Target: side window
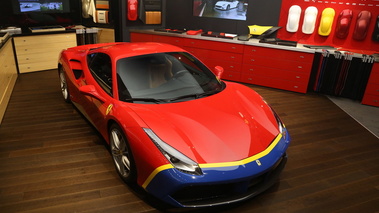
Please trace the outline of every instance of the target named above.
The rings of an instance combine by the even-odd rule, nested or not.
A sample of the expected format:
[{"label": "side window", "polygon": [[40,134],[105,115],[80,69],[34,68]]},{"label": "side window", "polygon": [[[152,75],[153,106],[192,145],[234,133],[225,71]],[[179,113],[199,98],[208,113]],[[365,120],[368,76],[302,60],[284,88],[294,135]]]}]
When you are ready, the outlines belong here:
[{"label": "side window", "polygon": [[103,89],[106,92],[111,96],[112,96],[112,74],[111,59],[107,54],[101,53],[92,53],[87,56],[88,66],[93,76],[98,83]]}]

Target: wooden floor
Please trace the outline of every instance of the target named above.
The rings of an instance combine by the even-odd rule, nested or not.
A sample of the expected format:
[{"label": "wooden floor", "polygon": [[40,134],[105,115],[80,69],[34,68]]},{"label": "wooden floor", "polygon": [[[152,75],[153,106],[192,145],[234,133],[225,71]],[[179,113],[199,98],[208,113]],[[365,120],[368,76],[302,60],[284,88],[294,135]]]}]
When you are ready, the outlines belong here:
[{"label": "wooden floor", "polygon": [[[55,70],[20,75],[15,87],[0,130],[0,212],[160,212],[161,205],[142,193],[136,188],[125,185],[115,173],[110,154],[103,141],[94,130],[70,104],[66,104],[61,97],[57,74]],[[266,192],[251,200],[238,204],[215,209],[195,210],[199,212],[342,212],[379,212],[379,140],[322,95],[312,94],[302,94],[253,86],[276,110],[289,129],[293,140],[288,151],[289,160],[279,182]],[[177,212],[182,210],[171,210]]]}]

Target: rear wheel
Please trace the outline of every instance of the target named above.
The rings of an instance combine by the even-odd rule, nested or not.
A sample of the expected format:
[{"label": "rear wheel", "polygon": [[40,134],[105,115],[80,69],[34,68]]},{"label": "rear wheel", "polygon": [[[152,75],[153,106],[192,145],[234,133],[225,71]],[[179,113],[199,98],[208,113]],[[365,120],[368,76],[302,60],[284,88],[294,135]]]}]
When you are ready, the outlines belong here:
[{"label": "rear wheel", "polygon": [[61,89],[62,95],[65,101],[69,103],[70,101],[70,95],[68,90],[66,78],[65,73],[62,67],[60,67],[59,70],[60,87]]},{"label": "rear wheel", "polygon": [[109,128],[110,146],[111,152],[116,169],[119,175],[124,181],[128,183],[136,181],[136,169],[133,157],[131,151],[130,147],[125,136],[123,132],[118,125],[114,124]]}]

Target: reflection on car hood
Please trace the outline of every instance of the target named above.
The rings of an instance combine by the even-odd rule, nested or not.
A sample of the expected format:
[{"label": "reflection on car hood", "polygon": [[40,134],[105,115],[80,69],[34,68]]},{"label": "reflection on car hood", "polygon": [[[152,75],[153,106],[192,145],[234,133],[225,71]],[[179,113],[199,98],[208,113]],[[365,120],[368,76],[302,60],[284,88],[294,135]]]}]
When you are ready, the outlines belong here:
[{"label": "reflection on car hood", "polygon": [[131,108],[135,111],[146,124],[146,126],[154,131],[161,139],[187,156],[199,163],[206,163],[229,162],[243,159],[258,153],[267,148],[278,133],[278,129],[276,121],[269,107],[261,98],[261,97],[249,88],[235,83],[228,83],[225,90],[217,94],[212,96],[184,102],[164,104],[132,104]]}]

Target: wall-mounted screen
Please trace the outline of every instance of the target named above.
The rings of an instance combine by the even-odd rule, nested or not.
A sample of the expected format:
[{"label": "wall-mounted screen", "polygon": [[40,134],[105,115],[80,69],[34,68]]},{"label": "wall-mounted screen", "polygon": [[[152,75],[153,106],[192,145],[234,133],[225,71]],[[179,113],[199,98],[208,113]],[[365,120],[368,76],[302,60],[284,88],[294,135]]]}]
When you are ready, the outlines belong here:
[{"label": "wall-mounted screen", "polygon": [[193,15],[199,17],[205,17],[218,18],[234,20],[246,20],[246,17],[248,5],[248,0],[193,0]]},{"label": "wall-mounted screen", "polygon": [[52,13],[66,13],[70,12],[70,4],[69,6],[70,1],[68,0],[14,0],[13,5],[14,14],[15,13],[26,13],[33,12]]}]

